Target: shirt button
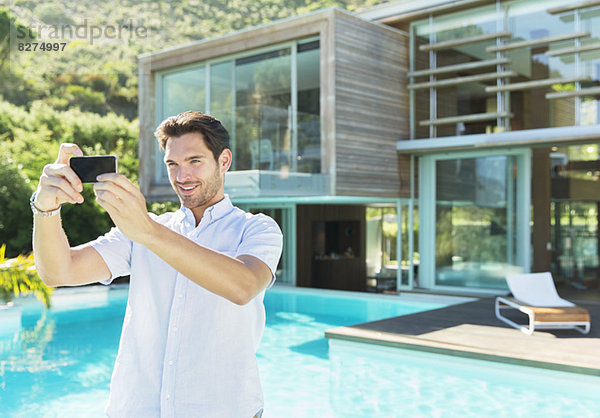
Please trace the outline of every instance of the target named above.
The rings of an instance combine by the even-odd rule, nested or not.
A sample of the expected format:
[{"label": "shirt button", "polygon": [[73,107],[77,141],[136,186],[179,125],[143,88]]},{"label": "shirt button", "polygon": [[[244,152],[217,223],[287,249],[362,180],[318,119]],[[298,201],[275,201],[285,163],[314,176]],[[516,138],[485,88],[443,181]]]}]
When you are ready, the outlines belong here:
[{"label": "shirt button", "polygon": [[174,363],[173,361],[169,361],[169,363],[168,364],[172,366]]},{"label": "shirt button", "polygon": [[167,394],[165,397],[166,400],[169,400],[170,399],[170,395]]},{"label": "shirt button", "polygon": [[176,326],[174,326],[173,329],[174,331],[178,331],[178,327]]},{"label": "shirt button", "polygon": [[178,297],[180,299],[184,298],[183,297],[183,294],[178,294],[177,298]]}]

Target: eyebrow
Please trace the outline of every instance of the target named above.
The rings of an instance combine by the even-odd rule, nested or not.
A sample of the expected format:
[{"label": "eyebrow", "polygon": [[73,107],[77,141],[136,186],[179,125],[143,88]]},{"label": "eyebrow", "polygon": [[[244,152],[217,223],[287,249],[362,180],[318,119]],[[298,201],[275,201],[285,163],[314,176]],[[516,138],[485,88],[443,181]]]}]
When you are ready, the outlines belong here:
[{"label": "eyebrow", "polygon": [[[199,155],[194,155],[187,157],[186,157],[184,161],[188,161],[196,159],[201,159],[206,158],[206,155],[202,154],[197,154]],[[163,161],[166,163],[176,163],[175,161],[170,159],[167,159]]]}]

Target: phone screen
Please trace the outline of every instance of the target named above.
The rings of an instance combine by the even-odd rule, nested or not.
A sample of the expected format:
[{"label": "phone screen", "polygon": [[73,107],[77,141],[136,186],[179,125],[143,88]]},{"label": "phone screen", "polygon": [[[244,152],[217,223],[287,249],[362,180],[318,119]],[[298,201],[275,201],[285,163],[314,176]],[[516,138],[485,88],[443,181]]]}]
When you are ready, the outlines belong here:
[{"label": "phone screen", "polygon": [[96,177],[102,173],[116,172],[117,168],[117,156],[88,156],[86,157],[71,157],[69,163],[74,172],[76,173],[83,183],[92,183],[96,182]]}]

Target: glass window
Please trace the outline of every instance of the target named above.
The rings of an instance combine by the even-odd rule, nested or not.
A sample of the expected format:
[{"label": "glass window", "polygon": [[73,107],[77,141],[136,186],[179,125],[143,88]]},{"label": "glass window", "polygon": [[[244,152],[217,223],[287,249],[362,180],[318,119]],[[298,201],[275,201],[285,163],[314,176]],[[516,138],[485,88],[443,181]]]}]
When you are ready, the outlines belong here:
[{"label": "glass window", "polygon": [[552,224],[552,239],[554,251],[552,265],[555,278],[561,278],[575,285],[583,285],[590,280],[595,281],[598,276],[599,259],[598,254],[598,203],[573,200],[558,200],[551,203]]},{"label": "glass window", "polygon": [[552,190],[551,215],[552,253],[552,268],[555,278],[562,278],[575,286],[588,285],[597,280],[599,270],[598,231],[600,204],[597,200],[598,181],[600,181],[600,144],[588,144],[552,147],[550,155]]},{"label": "glass window", "polygon": [[[221,121],[223,125],[228,131],[230,135],[230,148],[234,149],[236,134],[235,130],[234,117],[235,92],[233,84],[233,60],[227,61],[210,65],[210,104],[209,113]],[[236,170],[236,160],[234,157],[232,163],[230,170]]]},{"label": "glass window", "polygon": [[410,220],[410,204],[406,203],[401,205],[401,264],[400,262],[401,273],[400,277],[402,286],[409,286],[410,282],[409,277],[411,265],[410,264],[411,259],[410,248],[410,236],[412,233],[413,253],[413,257],[414,272],[413,279],[415,283],[417,283],[418,269],[419,262],[418,243],[419,223],[418,216],[418,204],[413,204],[413,226],[411,229]]},{"label": "glass window", "polygon": [[[506,64],[417,76],[412,83],[431,82],[477,74],[511,71],[513,76],[488,80],[417,89],[414,112],[415,138],[448,136],[500,131],[506,128],[517,130],[595,124],[600,120],[599,93],[590,90],[585,96],[566,95],[561,97],[553,93],[565,93],[600,86],[600,48],[595,48],[600,37],[600,7],[586,7],[561,13],[550,13],[552,8],[565,5],[564,0],[535,1],[511,0],[416,22],[411,25],[412,40],[415,51],[411,65],[412,71],[440,68],[497,59],[507,59]],[[430,51],[422,48],[428,44],[462,39],[502,31],[509,32],[510,36]],[[509,44],[538,40],[562,35],[570,39],[548,42],[496,51],[492,47],[498,42]],[[504,93],[493,92],[493,87],[499,84],[542,82],[551,79],[565,79],[552,85],[523,85]],[[488,114],[485,120],[469,121],[467,115]],[[498,126],[494,113],[511,114]],[[589,48],[583,52],[567,51],[579,47]],[[438,120],[430,129],[428,121]],[[586,31],[589,35],[575,36]],[[455,118],[445,122],[443,118]],[[459,120],[464,115],[467,120]]]},{"label": "glass window", "polygon": [[235,115],[236,137],[234,152],[237,170],[279,170],[284,166],[290,168],[291,132],[291,52],[289,48],[278,50],[237,59],[235,63],[236,97]]},{"label": "glass window", "polygon": [[[430,62],[429,53],[421,50],[420,46],[428,44],[430,36],[429,24],[427,20],[415,22],[411,26],[411,40],[414,52],[410,68],[414,71],[422,71],[430,68]],[[429,90],[417,90],[414,94],[414,103],[412,103],[414,118],[414,137],[418,139],[421,138],[430,138],[430,134],[429,127],[419,122],[430,120],[430,95]],[[415,83],[420,82],[428,81],[430,77],[418,77],[413,79]]]},{"label": "glass window", "polygon": [[[600,181],[600,144],[581,144],[583,145],[559,146],[552,147],[552,152],[550,153],[552,173],[552,178],[568,178],[592,181]],[[594,184],[588,182],[588,187]]]},{"label": "glass window", "polygon": [[206,68],[204,66],[167,74],[163,78],[163,87],[162,91],[163,95],[162,114],[163,119],[180,113],[189,110],[205,111],[205,102],[206,98],[205,83],[205,76]]},{"label": "glass window", "polygon": [[320,173],[321,169],[320,96],[320,57],[319,40],[297,45],[297,130],[297,172]]},{"label": "glass window", "polygon": [[464,286],[478,288],[506,288],[505,274],[514,268],[516,256],[515,249],[515,184],[516,156],[490,156],[489,157],[469,158],[437,161],[436,166],[437,187],[436,192],[436,285],[447,286]]},{"label": "glass window", "polygon": [[366,207],[366,232],[367,236],[366,249],[366,268],[368,280],[367,285],[370,290],[377,291],[396,291],[397,272],[399,264],[397,254],[398,217],[396,207]]},{"label": "glass window", "polygon": [[[579,66],[583,75],[590,79],[581,83],[582,88],[591,88],[600,86],[600,49],[596,49],[579,54]],[[582,39],[581,45],[597,44],[600,37],[600,6],[594,8],[584,9],[580,13],[581,30],[587,31],[591,34],[589,39]],[[600,123],[600,109],[598,105],[598,95],[583,96],[579,105],[580,119],[579,124],[584,125],[596,124]]]},{"label": "glass window", "polygon": [[[248,52],[244,55],[207,63],[178,71],[165,72],[158,79],[157,89],[161,98],[158,123],[167,117],[191,109],[210,113],[220,120],[229,132],[233,161],[229,174],[232,193],[255,193],[255,188],[271,192],[275,190],[305,190],[313,186],[320,191],[327,188],[327,174],[321,175],[320,78],[320,53],[319,40],[313,38],[259,52]],[[161,158],[157,158],[157,183],[165,184],[167,176]],[[321,176],[317,180],[303,176],[287,176],[291,173],[309,173]],[[245,170],[262,170],[264,173],[247,173],[233,174]],[[292,95],[293,87],[298,90]]]},{"label": "glass window", "polygon": [[[227,129],[231,131],[232,114],[232,111],[235,99],[232,81],[233,75],[233,61],[228,61],[210,65],[210,114],[220,120]],[[230,132],[230,136],[234,134]]]},{"label": "glass window", "polygon": [[[498,15],[494,4],[476,9],[433,18],[433,24],[426,20],[416,23],[413,32],[415,43],[415,61],[413,65],[414,70],[436,69],[465,64],[472,64],[496,58],[496,54],[486,51],[487,46],[496,45],[496,39],[476,41],[453,47],[422,51],[420,47],[427,44],[471,38],[497,32]],[[427,122],[435,119],[452,118],[477,114],[493,113],[498,112],[495,93],[486,92],[485,87],[496,84],[496,79],[483,80],[466,83],[455,83],[435,88],[435,92],[431,94],[429,89],[416,89],[416,138],[435,136],[449,136],[478,133],[495,130],[496,118],[477,122],[467,120],[438,123],[433,131],[429,129]],[[480,74],[493,73],[497,71],[496,66],[490,65],[486,67],[468,68],[417,77],[414,83],[435,82]],[[434,104],[434,115],[429,104]]]},{"label": "glass window", "polygon": [[[573,82],[566,85],[558,84],[554,86],[524,89],[511,92],[511,111],[514,116],[511,120],[511,130],[543,128],[554,126],[574,126],[574,103],[572,98],[553,100],[546,99],[545,94],[552,90],[563,90],[575,87]],[[575,29],[573,20],[546,12],[549,8],[564,5],[564,1],[554,0],[545,2],[531,1],[514,1],[503,3],[507,18],[507,28],[513,35],[507,42],[511,43],[574,33]],[[575,43],[570,40],[505,51],[505,55],[510,61],[508,69],[516,72],[517,76],[510,79],[511,83],[525,82],[553,78],[576,77],[576,67],[566,62],[564,56],[548,56],[547,51],[572,47]]]},{"label": "glass window", "polygon": [[[165,74],[162,78],[162,112],[161,121],[167,118],[188,110],[194,110],[204,112],[206,104],[206,92],[205,84],[206,68],[203,66]],[[156,167],[156,179],[158,183],[168,183],[168,174],[162,158],[163,153],[159,148],[157,143],[155,143],[156,150],[158,157],[155,161]]]}]

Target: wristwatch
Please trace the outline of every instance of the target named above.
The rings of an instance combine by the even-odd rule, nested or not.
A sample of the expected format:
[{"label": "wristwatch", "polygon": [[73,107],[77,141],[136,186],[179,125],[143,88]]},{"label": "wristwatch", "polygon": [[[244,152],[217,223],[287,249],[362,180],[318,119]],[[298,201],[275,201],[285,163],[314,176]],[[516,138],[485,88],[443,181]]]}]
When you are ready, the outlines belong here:
[{"label": "wristwatch", "polygon": [[37,192],[36,190],[32,195],[30,199],[30,206],[32,211],[34,215],[45,217],[54,216],[60,213],[60,210],[62,205],[57,208],[57,209],[50,211],[42,211],[37,208],[34,203]]}]

